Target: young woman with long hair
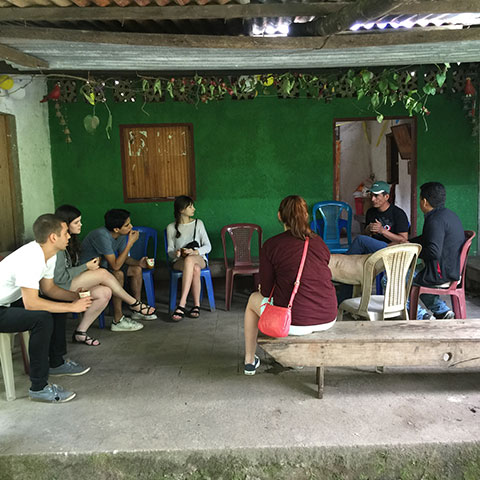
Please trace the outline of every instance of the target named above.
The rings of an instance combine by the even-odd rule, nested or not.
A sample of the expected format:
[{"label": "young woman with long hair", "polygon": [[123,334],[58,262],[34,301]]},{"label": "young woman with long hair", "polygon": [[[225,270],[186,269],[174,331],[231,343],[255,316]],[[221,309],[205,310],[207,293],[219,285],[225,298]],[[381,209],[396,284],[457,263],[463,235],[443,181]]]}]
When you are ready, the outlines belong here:
[{"label": "young woman with long hair", "polygon": [[[173,263],[173,269],[183,271],[182,282],[182,287],[180,300],[171,317],[172,321],[179,321],[183,319],[186,313],[190,318],[198,318],[200,315],[201,269],[205,268],[207,261],[206,255],[211,251],[211,245],[203,221],[193,218],[195,211],[193,200],[187,196],[180,196],[175,199],[174,206],[174,213],[175,221],[167,226],[168,255]],[[192,292],[194,306],[187,313],[186,306],[187,298],[190,291]]]},{"label": "young woman with long hair", "polygon": [[[80,249],[78,239],[82,227],[80,210],[70,205],[63,205],[57,208],[55,215],[66,223],[71,237],[67,250],[59,252],[57,256],[54,278],[54,282],[59,286],[68,290],[89,290],[94,300],[91,306],[84,314],[72,337],[73,342],[83,343],[89,346],[96,346],[100,345],[99,341],[88,336],[86,331],[106,306],[112,294],[120,298],[129,305],[132,312],[139,312],[147,307],[125,291],[112,274],[103,268],[99,268],[99,259],[95,258],[78,266],[79,253]],[[119,318],[114,318],[114,322],[118,322],[115,331],[136,331],[143,328],[142,324],[120,314]],[[95,298],[101,293],[103,300],[96,303]],[[126,326],[120,330],[121,325]]]},{"label": "young woman with long hair", "polygon": [[284,232],[271,238],[264,243],[260,253],[260,290],[251,294],[244,314],[245,356],[244,374],[253,376],[261,362],[255,354],[257,344],[258,322],[274,286],[273,300],[275,305],[286,307],[290,299],[301,261],[306,237],[310,239],[300,285],[292,306],[292,324],[288,335],[303,335],[327,329],[334,325],[337,312],[337,303],[335,289],[331,281],[331,272],[328,266],[330,253],[322,239],[310,229],[307,204],[301,196],[291,195],[281,201],[277,215],[284,228]]}]

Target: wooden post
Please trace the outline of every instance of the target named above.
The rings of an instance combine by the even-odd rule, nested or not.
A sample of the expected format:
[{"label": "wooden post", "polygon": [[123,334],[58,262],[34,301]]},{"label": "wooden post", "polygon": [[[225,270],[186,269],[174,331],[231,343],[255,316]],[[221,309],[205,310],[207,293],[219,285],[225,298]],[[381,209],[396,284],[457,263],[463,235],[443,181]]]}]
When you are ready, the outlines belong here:
[{"label": "wooden post", "polygon": [[318,386],[318,398],[321,399],[323,398],[324,384],[324,366],[320,366],[316,368],[316,382]]}]

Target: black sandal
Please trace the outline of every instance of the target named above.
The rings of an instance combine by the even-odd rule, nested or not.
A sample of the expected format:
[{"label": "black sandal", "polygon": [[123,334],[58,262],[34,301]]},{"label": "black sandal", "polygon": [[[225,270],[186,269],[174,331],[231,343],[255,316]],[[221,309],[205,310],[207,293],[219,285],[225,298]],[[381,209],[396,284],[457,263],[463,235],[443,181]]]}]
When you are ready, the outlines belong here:
[{"label": "black sandal", "polygon": [[188,317],[193,318],[199,318],[200,314],[200,306],[195,306],[190,309],[188,313]]},{"label": "black sandal", "polygon": [[[178,322],[182,320],[185,316],[186,309],[185,307],[177,306],[171,316],[171,320],[174,322]],[[177,319],[173,318],[174,316],[179,317],[181,317]]]},{"label": "black sandal", "polygon": [[[72,335],[72,343],[82,343],[88,346],[92,346],[96,347],[102,344],[96,339],[88,336],[86,332],[75,330]],[[86,338],[83,340],[78,340],[77,341],[76,336],[83,336]]]},{"label": "black sandal", "polygon": [[[129,308],[131,312],[145,319],[149,319],[149,317],[153,317],[156,318],[155,313],[156,315],[156,308],[151,306],[147,304],[142,303],[142,302],[138,300],[133,304],[129,305]],[[140,307],[139,310],[134,310],[132,309],[136,307]],[[148,313],[148,312],[153,309],[153,312]]]}]

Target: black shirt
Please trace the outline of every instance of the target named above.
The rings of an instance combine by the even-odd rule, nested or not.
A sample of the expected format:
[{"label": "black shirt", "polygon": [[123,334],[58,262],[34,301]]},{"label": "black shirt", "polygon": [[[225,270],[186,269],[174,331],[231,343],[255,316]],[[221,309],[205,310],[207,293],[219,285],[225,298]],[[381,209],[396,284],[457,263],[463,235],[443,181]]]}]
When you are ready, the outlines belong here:
[{"label": "black shirt", "polygon": [[423,246],[420,256],[424,261],[425,267],[415,278],[415,282],[426,286],[437,285],[445,283],[449,281],[458,280],[460,275],[460,253],[465,240],[464,230],[461,221],[455,213],[444,207],[440,207],[428,212],[425,216],[425,220],[422,235],[409,240],[411,243],[419,243]]},{"label": "black shirt", "polygon": [[[383,225],[386,230],[396,234],[408,232],[409,228],[409,222],[406,214],[402,209],[394,205],[390,205],[388,209],[381,213],[377,208],[373,207],[368,210],[366,214],[366,225],[373,223],[377,220]],[[390,243],[391,241],[380,234],[373,234],[372,237],[383,242]]]}]

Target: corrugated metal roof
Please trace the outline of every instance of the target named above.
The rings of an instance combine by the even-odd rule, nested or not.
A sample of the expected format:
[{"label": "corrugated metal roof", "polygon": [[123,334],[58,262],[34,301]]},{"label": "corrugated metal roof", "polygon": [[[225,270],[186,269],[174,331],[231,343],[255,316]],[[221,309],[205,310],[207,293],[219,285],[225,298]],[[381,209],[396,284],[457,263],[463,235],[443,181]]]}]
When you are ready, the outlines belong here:
[{"label": "corrugated metal roof", "polygon": [[[375,66],[423,64],[450,62],[480,62],[480,41],[438,43],[422,44],[420,49],[415,45],[389,46],[327,50],[287,50],[245,49],[182,48],[124,45],[58,42],[53,41],[10,39],[0,36],[0,42],[49,62],[49,70],[64,71],[84,70],[125,71],[204,71],[227,70],[231,71],[254,70],[264,72],[281,69],[310,69],[355,66]],[[29,70],[24,67],[19,70]]]}]

